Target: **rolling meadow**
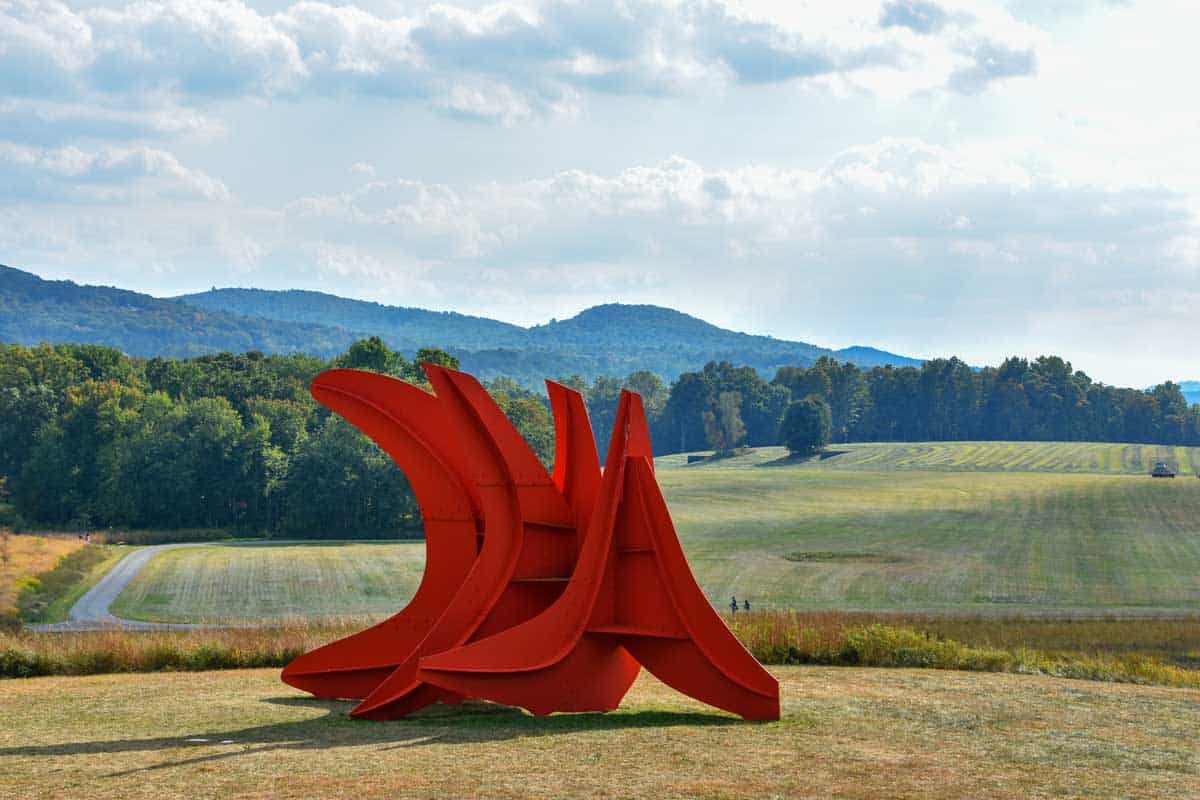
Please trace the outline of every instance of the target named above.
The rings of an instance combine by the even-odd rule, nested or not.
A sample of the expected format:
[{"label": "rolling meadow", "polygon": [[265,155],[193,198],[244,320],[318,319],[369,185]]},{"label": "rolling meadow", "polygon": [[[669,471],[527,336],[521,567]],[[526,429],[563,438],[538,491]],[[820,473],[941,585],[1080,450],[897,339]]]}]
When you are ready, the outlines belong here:
[{"label": "rolling meadow", "polygon": [[[781,680],[783,720],[750,725],[688,700],[644,673],[617,713],[536,717],[484,702],[431,710],[385,725],[349,720],[346,704],[312,699],[278,683],[278,667],[318,644],[346,635],[404,605],[422,576],[423,544],[411,541],[265,542],[246,547],[215,543],[161,552],[149,562],[112,605],[119,616],[155,621],[215,623],[185,630],[0,633],[0,673],[20,680],[0,681],[0,781],[23,797],[294,796],[599,796],[616,786],[627,797],[845,796],[1194,797],[1200,762],[1193,732],[1200,681],[1200,481],[1183,470],[1200,461],[1194,451],[1125,445],[952,443],[841,446],[825,459],[795,460],[773,447],[687,465],[683,456],[659,458],[656,469],[694,573],[718,608],[733,594],[752,601],[753,611],[724,616],[743,643]],[[1147,469],[1168,457],[1182,472],[1175,480],[1152,480]]]},{"label": "rolling meadow", "polygon": [[[758,608],[795,608],[953,615],[1130,616],[1190,615],[1200,610],[1200,481],[1185,472],[1173,480],[1150,479],[1148,469],[1169,455],[1154,446],[1061,443],[848,444],[830,459],[788,460],[782,448],[759,448],[743,456],[689,465],[678,455],[658,459],[658,476],[691,566],[704,591],[721,608],[732,594]],[[404,604],[419,582],[423,565],[423,543],[410,542],[311,543],[237,549],[215,545],[163,553],[148,565],[118,599],[113,611],[129,618],[165,622],[232,622],[384,614]],[[1195,450],[1173,447],[1175,463],[1200,463]]]}]

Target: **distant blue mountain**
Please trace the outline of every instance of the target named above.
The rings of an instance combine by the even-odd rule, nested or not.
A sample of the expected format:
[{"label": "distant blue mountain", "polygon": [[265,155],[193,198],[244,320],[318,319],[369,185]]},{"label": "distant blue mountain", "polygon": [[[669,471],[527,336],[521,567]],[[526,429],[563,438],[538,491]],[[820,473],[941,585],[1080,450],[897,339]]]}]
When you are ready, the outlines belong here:
[{"label": "distant blue mountain", "polygon": [[1200,403],[1200,381],[1181,381],[1179,384],[1183,393],[1189,404],[1195,404]]},{"label": "distant blue mountain", "polygon": [[221,308],[204,309],[117,288],[78,285],[70,281],[48,281],[30,273],[0,265],[0,341],[32,345],[42,342],[70,342],[106,345],[136,356],[164,355],[186,357],[221,351],[242,352],[252,349],[270,353],[303,351],[326,357],[344,351],[355,338],[351,332],[328,326],[299,322],[287,323],[238,315]]},{"label": "distant blue mountain", "polygon": [[422,347],[440,347],[457,355],[467,369],[487,379],[504,374],[531,385],[545,376],[622,376],[643,368],[670,379],[714,360],[752,366],[769,379],[783,365],[810,365],[823,356],[868,367],[880,365],[919,365],[922,361],[864,346],[834,350],[811,344],[726,330],[673,309],[649,305],[606,304],[590,308],[569,319],[526,328],[483,317],[377,304],[317,292],[222,288],[165,300],[117,288],[79,285],[69,281],[46,281],[36,275],[0,265],[0,341],[34,344],[41,341],[107,344],[134,356],[189,356],[220,351],[306,352],[325,357],[344,351],[354,339],[378,334],[391,348],[409,354]]},{"label": "distant blue mountain", "polygon": [[752,366],[769,378],[780,365],[810,365],[823,355],[869,367],[880,365],[919,365],[922,361],[864,346],[834,350],[807,343],[730,331],[673,309],[650,305],[605,304],[586,309],[574,317],[528,328],[479,317],[384,305],[313,292],[221,289],[175,298],[203,309],[222,309],[257,318],[310,323],[325,321],[349,330],[381,336],[393,349],[409,351],[426,346],[439,346],[456,353],[467,369],[486,377],[503,374],[528,382],[555,375],[622,375],[644,368],[671,379],[715,359]]}]

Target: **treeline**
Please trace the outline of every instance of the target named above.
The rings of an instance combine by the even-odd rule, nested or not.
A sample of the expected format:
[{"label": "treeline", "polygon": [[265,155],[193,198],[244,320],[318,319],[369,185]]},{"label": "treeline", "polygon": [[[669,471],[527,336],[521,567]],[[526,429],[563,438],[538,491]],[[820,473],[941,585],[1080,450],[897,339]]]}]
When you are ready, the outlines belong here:
[{"label": "treeline", "polygon": [[[333,366],[369,369],[423,385],[419,361],[458,366],[455,358],[440,350],[422,350],[410,361],[373,338],[353,343],[347,352],[331,360],[303,355],[221,354],[181,360],[130,358],[111,348],[91,345],[0,345],[0,503],[11,501],[20,517],[31,523],[79,528],[216,528],[297,536],[390,536],[420,533],[419,511],[404,479],[387,456],[345,421],[313,402],[307,386],[316,373]],[[810,425],[827,431],[835,442],[899,440],[1087,440],[1200,445],[1200,406],[1189,406],[1178,385],[1166,382],[1149,391],[1106,387],[1053,356],[1029,361],[1012,357],[996,368],[975,370],[957,359],[936,359],[917,367],[863,369],[824,357],[810,367],[783,367],[768,382],[753,369],[716,361],[667,385],[653,372],[637,371],[625,378],[559,379],[584,393],[603,458],[622,387],[641,393],[658,453],[780,444],[782,420],[790,419],[789,447],[805,404]],[[554,431],[545,396],[500,377],[487,388],[544,463],[553,459]]]},{"label": "treeline", "polygon": [[[347,353],[331,361],[302,355],[224,354],[187,359],[132,359],[111,348],[87,345],[0,346],[0,482],[24,521],[83,529],[203,527],[315,537],[420,535],[420,515],[406,481],[387,456],[353,427],[311,400],[307,386],[315,374],[332,366],[371,369],[417,383],[425,382],[417,363],[426,360],[457,368],[457,360],[440,350],[421,350],[412,362],[388,350],[377,338],[354,343]],[[492,387],[493,395],[545,461],[553,456],[552,418],[540,398],[509,381]]]},{"label": "treeline", "polygon": [[[790,404],[813,396],[829,406],[833,441],[1031,440],[1121,442],[1200,445],[1200,405],[1189,405],[1178,384],[1167,382],[1145,391],[1099,384],[1057,356],[1044,356],[1032,361],[1010,357],[998,367],[976,370],[956,358],[931,360],[918,367],[878,367],[863,371],[853,364],[822,358],[812,367],[783,367],[769,383],[748,368],[736,368],[727,363],[710,363],[700,372],[682,374],[672,386],[654,427],[656,450],[663,452],[777,443],[780,422]],[[736,411],[745,431],[735,442],[721,436],[737,428]]]}]

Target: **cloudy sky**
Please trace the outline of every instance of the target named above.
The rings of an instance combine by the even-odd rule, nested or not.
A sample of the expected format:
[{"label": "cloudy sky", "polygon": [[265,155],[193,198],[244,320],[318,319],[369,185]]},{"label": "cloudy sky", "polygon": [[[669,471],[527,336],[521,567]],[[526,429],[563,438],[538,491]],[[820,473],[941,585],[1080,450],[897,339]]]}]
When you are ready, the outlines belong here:
[{"label": "cloudy sky", "polygon": [[276,0],[168,0],[164,2],[0,0],[0,261],[41,274],[168,295],[220,286],[315,289],[393,304],[460,310],[531,325],[610,301],[666,304],[729,327],[834,346],[869,344],[917,356],[957,354],[980,365],[1014,354],[1061,353],[1097,379],[1129,386],[1200,376],[1195,335],[1200,298],[1199,4],[1105,0],[742,0],[614,0],[436,4],[375,0],[338,4]]}]

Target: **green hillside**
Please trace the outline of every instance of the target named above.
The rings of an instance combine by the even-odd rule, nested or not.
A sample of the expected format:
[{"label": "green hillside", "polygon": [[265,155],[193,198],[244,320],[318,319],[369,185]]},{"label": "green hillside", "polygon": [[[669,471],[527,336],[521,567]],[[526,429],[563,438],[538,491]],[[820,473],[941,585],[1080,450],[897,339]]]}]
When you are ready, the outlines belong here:
[{"label": "green hillside", "polygon": [[452,344],[462,348],[481,349],[524,344],[525,328],[494,320],[449,312],[439,312],[415,308],[388,306],[372,302],[354,300],[318,292],[295,290],[283,291],[225,288],[173,298],[183,303],[207,310],[221,309],[242,315],[264,319],[334,326],[384,338],[392,349],[414,350],[436,343]]},{"label": "green hillside", "polygon": [[809,344],[729,331],[677,311],[660,307],[610,304],[587,309],[572,319],[526,328],[486,318],[347,299],[317,292],[220,289],[165,300],[111,287],[85,286],[68,281],[47,281],[29,273],[0,265],[0,342],[27,344],[67,342],[109,345],[134,356],[191,356],[223,351],[304,352],[325,357],[344,351],[351,341],[377,334],[393,349],[408,352],[427,347],[444,348],[459,357],[463,368],[486,380],[504,375],[527,385],[540,386],[543,378],[577,374],[589,379],[599,375],[621,376],[647,369],[669,380],[714,360],[752,366],[768,377],[783,365],[810,365],[822,356],[853,360],[861,366],[921,364],[918,360],[866,347],[832,350]]},{"label": "green hillside", "polygon": [[527,329],[488,319],[452,313],[381,305],[314,292],[243,289],[215,289],[208,292],[186,295],[175,299],[206,309],[225,309],[257,317],[285,321],[334,324],[347,329],[380,336],[395,349],[409,350],[433,344],[452,350],[461,360],[464,368],[486,379],[504,374],[532,384],[543,377],[576,373],[590,378],[596,375],[625,375],[643,368],[670,378],[717,359],[749,365],[770,376],[779,366],[812,364],[823,355],[856,362],[861,366],[920,364],[919,360],[865,347],[833,350],[810,344],[730,331],[672,309],[647,305],[606,304],[584,310],[575,317]]},{"label": "green hillside", "polygon": [[1193,404],[1200,403],[1200,381],[1181,381],[1180,386],[1182,391],[1189,404]]},{"label": "green hillside", "polygon": [[47,281],[29,273],[0,265],[0,342],[35,345],[41,342],[68,342],[112,346],[131,355],[188,357],[221,351],[240,352],[255,350],[270,353],[302,351],[328,357],[345,350],[355,337],[348,332],[323,325],[273,321],[241,316],[219,308],[203,309],[111,287],[81,286],[69,281]]},{"label": "green hillside", "polygon": [[[714,603],[724,605],[733,594],[760,607],[782,606],[970,614],[1107,614],[1130,615],[1195,613],[1200,604],[1200,481],[1190,476],[1172,480],[1152,480],[1143,469],[1161,454],[1150,446],[1073,444],[954,443],[907,445],[856,445],[825,461],[788,462],[776,448],[710,464],[682,466],[683,456],[658,459],[658,476],[697,579]],[[119,599],[121,611],[131,616],[170,620],[227,619],[369,613],[403,605],[419,580],[420,545],[404,543],[372,546],[259,548],[252,554],[217,546],[177,551],[140,575]],[[393,582],[360,581],[381,552],[395,565]],[[1176,451],[1176,457],[1200,464],[1200,453]]]}]

